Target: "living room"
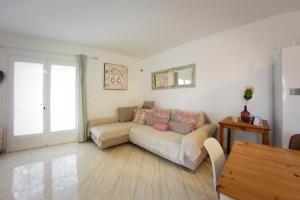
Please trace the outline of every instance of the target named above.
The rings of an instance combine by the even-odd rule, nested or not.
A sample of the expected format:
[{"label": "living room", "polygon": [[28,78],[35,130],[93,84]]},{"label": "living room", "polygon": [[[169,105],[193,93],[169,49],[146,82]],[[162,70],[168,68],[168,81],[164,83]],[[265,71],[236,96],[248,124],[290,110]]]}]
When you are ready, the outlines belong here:
[{"label": "living room", "polygon": [[[299,199],[299,151],[289,150],[292,138],[300,131],[297,123],[299,107],[296,103],[299,97],[297,77],[300,54],[300,2],[295,0],[215,1],[127,1],[121,2],[89,1],[43,1],[31,0],[26,2],[4,1],[0,3],[0,125],[1,134],[0,177],[0,199],[218,199],[270,199],[276,197],[280,199]],[[238,184],[229,184],[220,176],[231,177],[227,172],[236,160],[235,153],[241,153],[240,146],[254,145],[253,151],[275,146],[287,157],[292,152],[291,159],[284,164],[294,166],[291,170],[280,170],[292,173],[293,177],[279,173],[279,185],[273,185],[266,174],[266,180],[249,180],[251,172],[245,175],[245,181],[233,176]],[[204,141],[212,137],[219,141],[213,149],[223,148],[220,157],[225,158],[220,170]],[[184,84],[180,84],[180,71],[185,69],[188,74]],[[247,182],[272,186],[261,191]],[[161,120],[149,122],[149,116],[156,118],[167,116],[167,121]],[[168,145],[171,140],[180,142],[181,146]],[[289,72],[284,71],[290,62],[293,66]],[[195,121],[191,124],[182,122],[187,119]],[[264,163],[264,167],[276,165],[273,163]],[[251,90],[251,99],[245,94]],[[288,97],[293,104],[286,104]],[[117,130],[113,124],[121,124]],[[150,135],[143,136],[148,130]],[[295,184],[286,184],[290,180]],[[254,172],[252,177],[259,176]],[[118,82],[113,82],[115,76]]]}]

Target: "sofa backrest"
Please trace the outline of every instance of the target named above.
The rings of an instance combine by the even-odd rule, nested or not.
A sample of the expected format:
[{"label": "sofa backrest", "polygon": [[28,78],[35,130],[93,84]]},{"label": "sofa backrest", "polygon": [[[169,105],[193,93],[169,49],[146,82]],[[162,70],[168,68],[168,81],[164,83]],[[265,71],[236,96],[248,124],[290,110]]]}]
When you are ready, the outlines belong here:
[{"label": "sofa backrest", "polygon": [[[180,110],[181,112],[185,112],[193,114],[198,114],[199,116],[199,117],[196,123],[196,129],[200,128],[202,126],[207,123],[207,118],[205,113],[203,112],[193,112]],[[171,109],[171,113],[170,120],[175,121],[176,111],[180,111],[177,109]]]}]

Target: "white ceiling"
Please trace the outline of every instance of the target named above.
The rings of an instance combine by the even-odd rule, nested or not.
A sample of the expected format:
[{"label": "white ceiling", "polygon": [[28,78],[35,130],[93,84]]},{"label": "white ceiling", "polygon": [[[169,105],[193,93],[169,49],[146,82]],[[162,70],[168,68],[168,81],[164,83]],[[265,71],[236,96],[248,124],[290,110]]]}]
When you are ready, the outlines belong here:
[{"label": "white ceiling", "polygon": [[300,10],[300,0],[0,0],[0,30],[36,36],[44,38],[55,39],[102,48],[136,57],[143,58],[187,42],[248,23],[264,18],[286,12]]}]

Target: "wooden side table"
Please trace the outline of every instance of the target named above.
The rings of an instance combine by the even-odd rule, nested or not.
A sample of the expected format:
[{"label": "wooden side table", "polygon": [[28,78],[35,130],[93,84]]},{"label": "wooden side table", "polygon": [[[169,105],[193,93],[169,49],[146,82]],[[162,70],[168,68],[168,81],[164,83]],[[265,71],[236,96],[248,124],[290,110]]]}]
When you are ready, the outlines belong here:
[{"label": "wooden side table", "polygon": [[227,128],[228,132],[227,133],[227,152],[229,155],[230,151],[230,146],[231,130],[238,130],[245,131],[262,135],[262,143],[266,145],[269,145],[269,131],[271,130],[267,121],[268,120],[262,120],[262,124],[258,126],[257,125],[253,125],[249,123],[242,122],[242,121],[239,117],[238,122],[234,122],[232,121],[232,117],[227,117],[220,121],[219,122],[220,128],[220,132],[219,141],[223,149],[223,142],[224,132],[224,128]]}]

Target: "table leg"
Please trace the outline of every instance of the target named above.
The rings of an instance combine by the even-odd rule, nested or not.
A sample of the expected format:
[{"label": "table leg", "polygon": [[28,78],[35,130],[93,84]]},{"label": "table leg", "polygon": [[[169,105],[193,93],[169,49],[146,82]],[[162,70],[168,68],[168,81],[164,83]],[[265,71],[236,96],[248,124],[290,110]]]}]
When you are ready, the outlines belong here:
[{"label": "table leg", "polygon": [[265,133],[264,131],[262,136],[263,142],[262,143],[266,145],[269,145],[269,133],[267,130]]},{"label": "table leg", "polygon": [[224,129],[222,125],[220,125],[219,139],[219,142],[223,150],[223,135]]},{"label": "table leg", "polygon": [[231,131],[228,127],[227,134],[227,154],[231,153],[230,152],[230,148],[231,136]]}]

